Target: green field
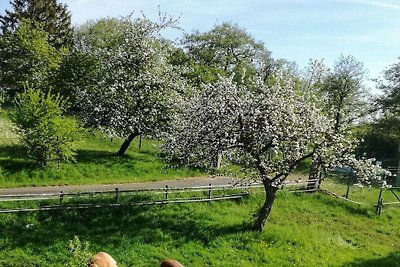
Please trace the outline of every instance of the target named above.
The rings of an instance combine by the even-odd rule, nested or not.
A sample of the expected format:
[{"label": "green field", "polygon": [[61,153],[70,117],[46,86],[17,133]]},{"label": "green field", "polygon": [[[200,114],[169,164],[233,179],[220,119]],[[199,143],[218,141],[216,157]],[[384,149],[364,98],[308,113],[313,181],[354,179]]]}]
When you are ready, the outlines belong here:
[{"label": "green field", "polygon": [[144,139],[142,143],[141,149],[139,149],[139,137],[134,141],[124,157],[120,157],[115,155],[119,147],[123,140],[105,138],[99,134],[87,134],[79,144],[77,152],[76,162],[59,164],[53,163],[49,168],[43,169],[35,168],[33,161],[28,159],[25,150],[19,143],[18,137],[12,129],[12,126],[7,114],[0,115],[0,187],[38,186],[45,185],[61,185],[138,182],[173,179],[177,178],[199,176],[205,174],[198,170],[186,168],[182,168],[178,169],[170,168],[157,156],[160,143],[157,141]]},{"label": "green field", "polygon": [[372,206],[363,207],[321,194],[297,194],[286,192],[280,192],[263,233],[256,233],[249,230],[253,216],[263,199],[263,194],[255,193],[238,201],[139,207],[60,211],[0,215],[0,266],[72,266],[73,257],[66,245],[77,235],[82,243],[89,242],[88,252],[92,253],[102,250],[107,251],[119,262],[119,266],[156,266],[162,258],[175,258],[187,266],[375,266],[400,266],[400,208],[386,208],[381,216],[375,215]]}]

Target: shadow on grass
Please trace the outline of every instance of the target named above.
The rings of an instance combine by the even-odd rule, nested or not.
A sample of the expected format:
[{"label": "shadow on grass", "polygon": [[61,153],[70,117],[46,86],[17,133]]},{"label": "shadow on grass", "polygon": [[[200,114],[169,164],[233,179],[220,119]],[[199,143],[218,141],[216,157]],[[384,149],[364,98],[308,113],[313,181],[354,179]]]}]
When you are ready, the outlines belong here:
[{"label": "shadow on grass", "polygon": [[400,253],[393,252],[387,256],[382,258],[366,260],[362,259],[358,259],[353,262],[343,265],[343,267],[393,267],[400,266]]},{"label": "shadow on grass", "polygon": [[31,170],[35,168],[35,163],[28,158],[27,151],[23,146],[19,145],[2,145],[0,148],[0,166],[6,171],[10,173],[15,173],[19,172],[23,170]]},{"label": "shadow on grass", "polygon": [[27,153],[25,148],[21,145],[19,145],[15,144],[17,145],[0,145],[0,157],[3,158],[23,159],[24,159],[27,157]]},{"label": "shadow on grass", "polygon": [[[116,152],[103,151],[95,150],[77,150],[76,163],[98,163],[102,164],[106,163],[109,164],[116,163],[120,164],[121,163],[125,163],[135,161],[143,161],[147,162],[152,161],[151,154],[142,153],[135,155],[126,154],[122,156],[117,155]],[[144,154],[145,155],[140,155],[140,154]]]},{"label": "shadow on grass", "polygon": [[[129,166],[134,162],[152,162],[152,157],[145,155],[136,155],[134,156],[130,155],[118,156],[113,152],[90,150],[77,150],[76,163],[89,164],[96,164],[110,166],[116,165],[120,166],[129,165]],[[23,146],[19,145],[4,145],[0,147],[0,165],[7,173],[14,174],[26,170],[30,171],[38,168],[33,161],[28,158],[27,151]]]},{"label": "shadow on grass", "polygon": [[[197,241],[206,245],[219,236],[248,230],[246,225],[226,225],[215,223],[210,224],[203,214],[193,212],[194,208],[183,205],[172,206],[131,207],[119,208],[107,208],[30,213],[8,214],[9,218],[0,221],[0,235],[2,240],[7,240],[6,244],[2,244],[3,248],[29,248],[35,250],[45,249],[60,242],[65,243],[75,235],[101,248],[112,246],[119,247],[122,241],[128,237],[129,242],[144,244],[157,244],[169,242],[175,247],[179,247],[188,242]],[[25,226],[33,223],[32,227]]]}]

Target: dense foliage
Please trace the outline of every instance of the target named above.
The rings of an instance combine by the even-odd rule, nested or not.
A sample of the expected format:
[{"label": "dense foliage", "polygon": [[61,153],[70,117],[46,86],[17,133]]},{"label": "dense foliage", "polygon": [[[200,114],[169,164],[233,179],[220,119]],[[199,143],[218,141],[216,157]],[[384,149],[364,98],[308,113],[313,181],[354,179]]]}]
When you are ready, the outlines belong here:
[{"label": "dense foliage", "polygon": [[236,24],[226,22],[219,25],[214,26],[210,31],[202,33],[198,31],[191,34],[186,34],[182,40],[182,44],[186,53],[186,57],[185,64],[191,66],[191,71],[186,75],[196,84],[207,83],[216,81],[219,76],[229,77],[234,74],[234,80],[239,83],[244,82],[248,79],[251,80],[254,75],[259,74],[265,78],[269,75],[272,68],[273,61],[271,57],[271,52],[265,47],[263,43],[258,42],[243,29]]},{"label": "dense foliage", "polygon": [[25,84],[28,82],[32,87],[39,88],[49,88],[51,77],[60,64],[62,58],[61,53],[48,42],[48,34],[43,29],[41,24],[37,22],[28,20],[22,20],[18,28],[15,32],[8,32],[0,37],[0,87],[11,101],[18,92],[22,92]]},{"label": "dense foliage", "polygon": [[58,96],[51,95],[51,93],[45,93],[39,90],[28,88],[26,92],[18,94],[15,103],[15,108],[12,117],[13,122],[16,124],[21,135],[23,144],[27,147],[29,156],[41,167],[45,167],[49,161],[64,161],[73,160],[75,155],[74,145],[79,137],[79,129],[74,120],[63,117],[62,113],[67,104],[65,100]]},{"label": "dense foliage", "polygon": [[0,17],[0,27],[2,31],[2,34],[15,32],[23,20],[31,20],[42,24],[44,30],[48,33],[47,38],[50,44],[56,48],[69,47],[72,45],[72,36],[71,15],[65,4],[58,3],[58,0],[9,0],[13,10],[6,10],[4,15]]}]

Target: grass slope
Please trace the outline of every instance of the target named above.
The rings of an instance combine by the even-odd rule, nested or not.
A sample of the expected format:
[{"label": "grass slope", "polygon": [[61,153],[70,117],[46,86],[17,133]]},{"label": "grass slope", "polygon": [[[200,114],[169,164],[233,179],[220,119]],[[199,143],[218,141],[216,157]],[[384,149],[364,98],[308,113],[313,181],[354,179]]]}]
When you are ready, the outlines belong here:
[{"label": "grass slope", "polygon": [[263,201],[263,194],[253,194],[240,201],[174,205],[128,208],[79,210],[0,215],[0,266],[70,266],[71,253],[67,248],[68,241],[77,235],[82,242],[89,242],[89,249],[92,253],[102,250],[107,251],[116,258],[120,266],[156,266],[162,258],[174,258],[189,266],[385,266],[400,266],[400,208],[389,208],[380,216],[375,215],[372,209],[359,207],[322,194],[295,194],[281,191],[263,233],[255,233],[248,230],[254,213]]},{"label": "grass slope", "polygon": [[174,178],[198,176],[205,174],[197,170],[186,168],[174,169],[166,167],[164,162],[157,156],[159,143],[152,140],[143,140],[141,149],[139,150],[138,145],[139,139],[134,140],[125,156],[121,157],[115,155],[123,140],[117,139],[111,140],[105,139],[98,135],[88,135],[80,142],[75,163],[62,163],[59,169],[55,163],[50,168],[42,169],[35,168],[32,161],[28,159],[25,149],[19,143],[18,137],[12,130],[12,126],[7,115],[3,113],[0,117],[0,187],[36,186],[47,185],[82,184],[111,183],[136,182],[174,179]]}]

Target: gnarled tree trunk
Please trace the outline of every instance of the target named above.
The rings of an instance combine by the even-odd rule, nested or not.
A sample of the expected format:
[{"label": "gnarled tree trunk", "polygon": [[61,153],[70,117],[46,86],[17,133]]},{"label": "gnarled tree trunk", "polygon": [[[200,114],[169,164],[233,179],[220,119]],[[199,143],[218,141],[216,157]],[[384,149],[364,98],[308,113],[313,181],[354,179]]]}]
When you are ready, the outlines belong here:
[{"label": "gnarled tree trunk", "polygon": [[121,156],[124,155],[129,146],[136,136],[140,135],[139,134],[138,132],[132,132],[126,139],[121,146],[118,152],[117,151],[117,155]]},{"label": "gnarled tree trunk", "polygon": [[270,180],[263,180],[264,190],[265,188],[266,197],[265,201],[259,212],[258,216],[253,226],[253,230],[258,231],[262,231],[264,228],[265,223],[269,215],[276,197],[276,192],[278,189],[278,187],[272,186]]}]

